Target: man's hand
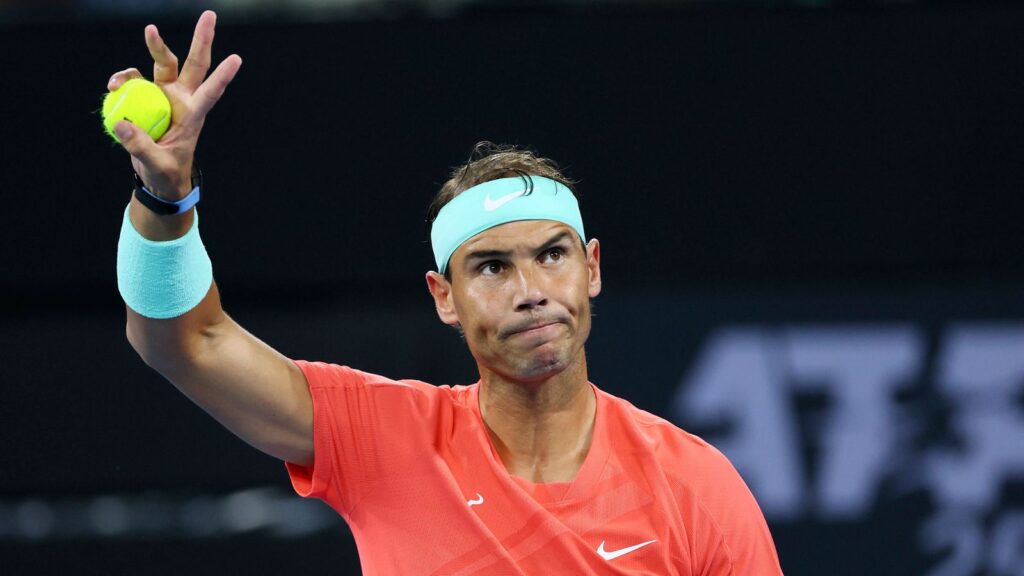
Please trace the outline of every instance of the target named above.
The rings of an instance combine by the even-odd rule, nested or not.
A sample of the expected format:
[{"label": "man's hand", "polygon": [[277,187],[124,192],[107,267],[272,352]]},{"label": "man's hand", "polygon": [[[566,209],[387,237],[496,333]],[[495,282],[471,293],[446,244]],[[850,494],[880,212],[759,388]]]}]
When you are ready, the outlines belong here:
[{"label": "man's hand", "polygon": [[[238,55],[233,54],[224,59],[206,79],[211,62],[211,50],[216,22],[216,13],[207,10],[199,17],[187,59],[179,72],[178,59],[165,44],[154,24],[145,27],[145,42],[154,61],[153,79],[166,94],[171,103],[172,117],[170,127],[159,142],[155,142],[145,131],[124,120],[116,123],[115,130],[124,148],[131,154],[133,166],[149,189],[158,196],[171,200],[179,200],[191,192],[191,172],[194,153],[199,135],[208,113],[219,99],[240,68],[242,61]],[[115,90],[129,79],[143,77],[137,69],[130,68],[114,74],[107,83],[108,90]]]}]

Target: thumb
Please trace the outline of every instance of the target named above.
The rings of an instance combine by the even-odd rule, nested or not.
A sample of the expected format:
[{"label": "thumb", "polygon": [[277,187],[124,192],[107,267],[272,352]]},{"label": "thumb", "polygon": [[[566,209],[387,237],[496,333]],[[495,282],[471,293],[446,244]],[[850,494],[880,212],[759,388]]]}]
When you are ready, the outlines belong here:
[{"label": "thumb", "polygon": [[156,147],[155,143],[151,137],[144,131],[127,120],[122,120],[117,122],[114,127],[114,131],[119,141],[123,147],[128,153],[137,158],[145,165],[152,165],[153,157]]}]

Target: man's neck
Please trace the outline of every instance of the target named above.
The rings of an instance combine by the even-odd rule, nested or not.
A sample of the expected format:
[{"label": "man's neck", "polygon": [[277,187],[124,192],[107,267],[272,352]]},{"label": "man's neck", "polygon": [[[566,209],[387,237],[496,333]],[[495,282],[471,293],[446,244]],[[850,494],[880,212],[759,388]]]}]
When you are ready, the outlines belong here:
[{"label": "man's neck", "polygon": [[590,446],[596,409],[596,398],[588,382],[585,357],[581,354],[579,360],[562,372],[540,383],[523,383],[510,381],[492,372],[482,371],[482,384],[480,392],[480,410],[495,448],[510,474],[535,483],[566,482],[574,479],[586,456]]}]

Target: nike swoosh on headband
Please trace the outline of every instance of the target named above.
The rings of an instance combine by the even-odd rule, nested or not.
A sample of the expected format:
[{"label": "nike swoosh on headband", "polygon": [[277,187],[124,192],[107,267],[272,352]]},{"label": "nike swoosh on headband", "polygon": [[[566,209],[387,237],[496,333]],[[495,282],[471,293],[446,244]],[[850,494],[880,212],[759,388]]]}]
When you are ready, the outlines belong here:
[{"label": "nike swoosh on headband", "polygon": [[524,189],[519,191],[513,192],[502,196],[495,200],[492,200],[489,193],[487,195],[484,199],[484,210],[488,212],[492,212],[513,199],[523,196],[528,190]]},{"label": "nike swoosh on headband", "polygon": [[456,249],[470,238],[490,228],[509,222],[525,220],[552,220],[570,225],[584,240],[584,231],[578,203],[570,188],[560,182],[540,176],[530,176],[526,178],[517,176],[487,181],[472,187],[457,195],[441,208],[431,226],[431,243],[438,272],[445,273],[452,255]]}]

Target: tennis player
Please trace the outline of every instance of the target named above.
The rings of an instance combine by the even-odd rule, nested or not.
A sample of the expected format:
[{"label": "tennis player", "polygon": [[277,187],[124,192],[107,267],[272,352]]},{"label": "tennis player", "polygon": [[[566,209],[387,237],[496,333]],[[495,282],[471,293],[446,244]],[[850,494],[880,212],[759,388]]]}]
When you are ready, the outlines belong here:
[{"label": "tennis player", "polygon": [[[572,185],[550,161],[516,148],[484,145],[442,187],[430,208],[435,269],[425,275],[440,320],[460,330],[479,368],[480,381],[468,386],[437,386],[414,380],[394,380],[341,365],[288,359],[246,331],[222,310],[210,260],[199,237],[196,205],[203,187],[193,168],[193,152],[205,118],[240,68],[241,58],[229,55],[208,77],[216,14],[207,11],[199,19],[188,57],[182,67],[151,25],[144,36],[154,62],[154,78],[173,102],[173,124],[158,144],[125,120],[115,127],[136,171],[136,188],[124,215],[117,260],[118,288],[127,306],[127,338],[143,360],[244,441],[283,461],[298,494],[323,499],[348,522],[357,544],[364,574],[588,574],[773,575],[781,572],[772,537],[751,492],[724,455],[699,438],[600,389],[589,381],[584,346],[591,329],[590,300],[601,292],[600,243],[587,236]],[[110,90],[141,73],[132,68],[113,75]]]}]

